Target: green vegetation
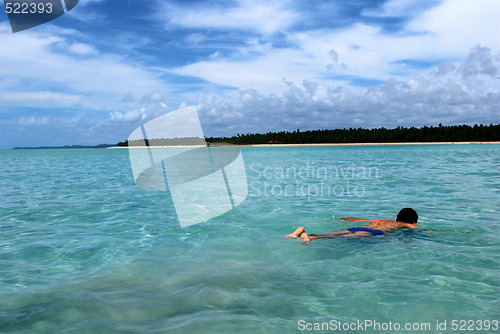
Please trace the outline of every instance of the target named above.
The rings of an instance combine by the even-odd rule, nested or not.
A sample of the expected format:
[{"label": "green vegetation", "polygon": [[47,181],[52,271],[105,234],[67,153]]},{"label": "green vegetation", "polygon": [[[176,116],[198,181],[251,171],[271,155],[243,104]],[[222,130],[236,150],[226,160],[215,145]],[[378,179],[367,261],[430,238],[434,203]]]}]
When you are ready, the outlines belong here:
[{"label": "green vegetation", "polygon": [[[285,131],[277,132],[270,132],[263,134],[247,134],[230,137],[207,137],[206,141],[212,143],[224,143],[241,145],[275,143],[290,144],[338,143],[384,143],[407,142],[451,142],[500,141],[500,125],[475,125],[471,127],[467,125],[449,126],[443,126],[440,124],[436,127],[429,127],[425,126],[420,128],[412,127],[408,128],[400,127],[393,129],[380,128],[374,129],[351,128],[347,129],[322,130],[304,131],[302,132],[298,129],[292,132]],[[153,139],[149,141],[149,145],[153,146],[161,141]],[[118,143],[118,146],[128,146],[128,141]]]},{"label": "green vegetation", "polygon": [[265,134],[253,134],[239,135],[231,137],[209,137],[206,141],[217,143],[221,142],[241,145],[248,144],[264,144],[270,142],[277,142],[285,144],[341,143],[383,143],[406,142],[451,142],[474,141],[500,141],[500,125],[475,125],[472,127],[467,125],[453,126],[442,126],[441,124],[437,127],[429,127],[425,126],[421,128],[410,127],[412,128],[399,127],[392,129],[381,128],[373,129],[352,128],[346,129],[323,130],[303,131],[298,130],[291,132],[286,131],[278,132],[269,132]]}]

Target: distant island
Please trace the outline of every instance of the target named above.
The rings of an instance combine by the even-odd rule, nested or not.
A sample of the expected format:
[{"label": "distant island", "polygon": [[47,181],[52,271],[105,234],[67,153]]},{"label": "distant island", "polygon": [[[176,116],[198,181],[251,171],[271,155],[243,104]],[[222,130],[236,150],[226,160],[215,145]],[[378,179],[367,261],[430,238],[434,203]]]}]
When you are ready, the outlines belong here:
[{"label": "distant island", "polygon": [[100,144],[98,145],[91,146],[83,145],[70,145],[54,147],[49,146],[33,147],[16,147],[12,148],[15,150],[24,149],[88,149],[101,148],[105,148],[113,146],[116,146],[113,144]]},{"label": "distant island", "polygon": [[[355,128],[343,129],[323,130],[301,131],[298,129],[292,132],[287,131],[250,134],[246,134],[229,137],[205,137],[206,142],[211,143],[242,145],[275,144],[338,144],[361,143],[397,143],[440,142],[493,142],[500,141],[500,124],[496,125],[477,125],[471,126],[467,125],[447,126],[440,124],[436,127],[430,126],[405,128],[400,126],[393,129],[380,128],[370,129]],[[164,139],[150,139],[148,144],[154,147],[157,142],[160,143]],[[116,144],[120,147],[126,147],[130,145],[127,140]],[[134,145],[133,141],[130,146]]]}]

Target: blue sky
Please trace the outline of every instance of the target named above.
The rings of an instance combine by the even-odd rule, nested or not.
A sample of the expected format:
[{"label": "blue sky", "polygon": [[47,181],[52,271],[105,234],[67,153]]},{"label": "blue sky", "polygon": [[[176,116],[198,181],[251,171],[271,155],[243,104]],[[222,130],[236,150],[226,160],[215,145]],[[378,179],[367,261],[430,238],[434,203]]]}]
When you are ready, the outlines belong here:
[{"label": "blue sky", "polygon": [[0,14],[0,149],[27,146],[115,143],[126,138],[136,128],[148,120],[183,106],[196,105],[206,136],[215,136],[257,132],[355,127],[382,127],[500,123],[500,2],[496,0],[361,0],[327,1],[270,0],[196,1],[81,0],[72,11],[46,24],[13,34],[4,10]]}]

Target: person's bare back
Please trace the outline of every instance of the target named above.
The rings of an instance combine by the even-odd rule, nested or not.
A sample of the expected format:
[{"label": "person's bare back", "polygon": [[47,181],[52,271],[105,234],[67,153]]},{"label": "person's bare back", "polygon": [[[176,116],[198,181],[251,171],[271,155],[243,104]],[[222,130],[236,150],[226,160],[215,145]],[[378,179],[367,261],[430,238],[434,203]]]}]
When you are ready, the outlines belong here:
[{"label": "person's bare back", "polygon": [[[387,233],[395,231],[404,228],[416,229],[420,228],[415,224],[417,223],[407,223],[398,221],[390,220],[386,220],[376,219],[374,220],[365,220],[371,222],[367,225],[362,227],[379,230]],[[356,220],[359,221],[366,221],[364,220]],[[346,220],[348,219],[343,219]]]}]

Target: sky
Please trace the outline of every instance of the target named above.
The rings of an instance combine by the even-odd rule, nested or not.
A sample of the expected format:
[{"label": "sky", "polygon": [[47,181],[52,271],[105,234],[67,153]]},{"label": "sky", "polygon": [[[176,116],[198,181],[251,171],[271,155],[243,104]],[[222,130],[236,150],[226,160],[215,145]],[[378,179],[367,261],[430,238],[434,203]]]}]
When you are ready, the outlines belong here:
[{"label": "sky", "polygon": [[208,1],[186,0],[81,0],[73,10],[51,22],[13,34],[4,8],[0,7],[0,149],[31,146],[93,145],[123,141],[138,127],[151,119],[185,106],[196,105],[205,136],[232,136],[237,134],[320,129],[397,127],[500,123],[500,1],[496,0],[329,0],[218,0]]}]

